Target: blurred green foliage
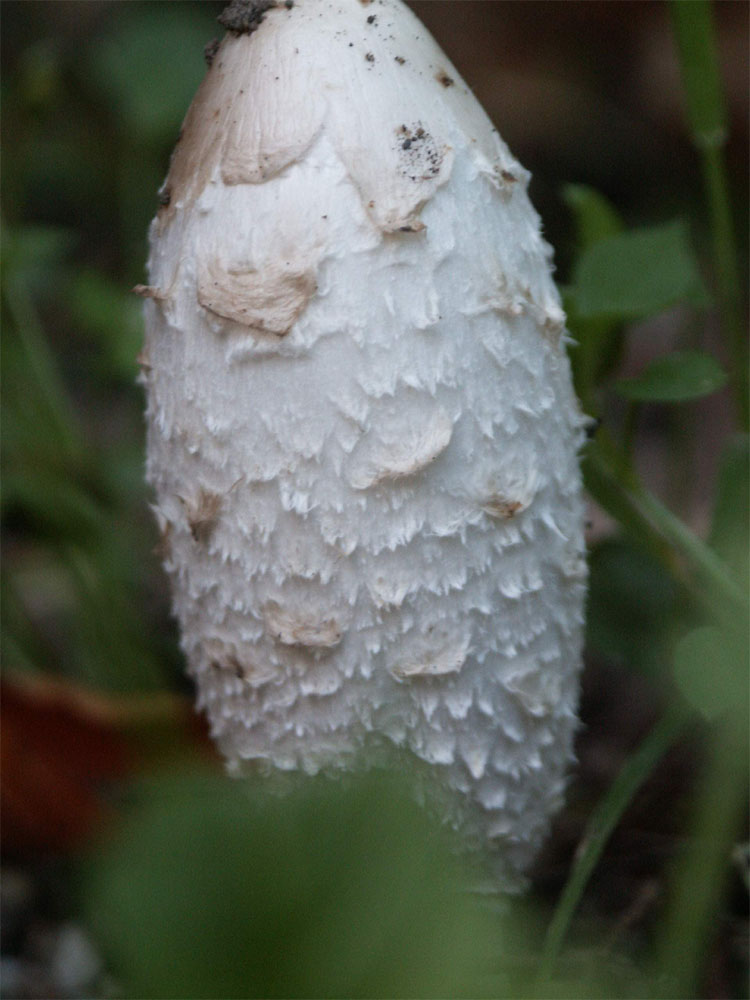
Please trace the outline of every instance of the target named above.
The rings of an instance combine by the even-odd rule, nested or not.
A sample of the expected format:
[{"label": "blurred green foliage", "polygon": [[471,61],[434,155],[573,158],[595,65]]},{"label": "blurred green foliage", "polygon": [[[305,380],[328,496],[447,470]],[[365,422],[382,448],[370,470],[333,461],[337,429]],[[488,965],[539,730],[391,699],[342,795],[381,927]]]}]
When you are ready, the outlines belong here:
[{"label": "blurred green foliage", "polygon": [[637,402],[685,402],[709,395],[721,389],[727,383],[727,376],[718,362],[710,355],[695,351],[680,351],[662,357],[650,363],[642,373],[635,377],[619,380],[615,388],[620,395]]},{"label": "blurred green foliage", "polygon": [[[152,550],[156,542],[143,483],[142,399],[135,382],[142,334],[141,303],[129,290],[142,276],[146,251],[145,236],[167,160],[186,108],[204,71],[202,48],[216,27],[210,5],[134,3],[112,7],[79,6],[86,41],[78,48],[68,25],[67,46],[54,37],[37,38],[14,57],[3,84],[4,129],[7,147],[2,180],[3,213],[2,336],[3,371],[2,510],[7,531],[2,650],[6,668],[49,671],[111,691],[151,690],[174,684],[181,673],[174,635],[164,627],[168,601]],[[8,4],[7,17],[12,30],[21,5]],[[31,3],[30,21],[44,15]]]},{"label": "blurred green foliage", "polygon": [[660,563],[653,556],[621,537],[604,540],[595,547],[590,556],[590,591],[587,612],[587,646],[613,663],[630,666],[656,678],[663,674],[669,661],[669,650],[684,613],[684,592]]},{"label": "blurred green foliage", "polygon": [[466,892],[467,873],[432,820],[410,800],[407,786],[381,774],[342,782],[322,778],[291,781],[283,796],[253,781],[241,786],[230,779],[192,774],[155,779],[137,791],[138,799],[130,818],[94,867],[87,899],[90,919],[130,995],[164,997],[305,997],[486,996],[491,973],[496,968],[497,928],[493,914]]},{"label": "blurred green foliage", "polygon": [[574,270],[573,293],[577,312],[582,318],[607,317],[625,321],[640,319],[657,314],[678,303],[685,302],[695,306],[706,306],[707,298],[685,224],[680,221],[600,238],[583,250],[578,259]]},{"label": "blurred green foliage", "polygon": [[[542,980],[535,981],[548,913],[538,899],[512,905],[461,891],[473,879],[400,782],[370,775],[338,785],[318,778],[277,796],[253,781],[242,787],[196,770],[157,779],[131,790],[127,821],[87,864],[83,909],[121,984],[134,996],[634,996],[657,990],[697,996],[700,967],[674,971],[678,948],[699,956],[725,883],[728,853],[745,797],[747,616],[722,597],[748,589],[748,442],[740,419],[726,440],[706,543],[675,518],[642,485],[634,458],[638,406],[661,420],[665,401],[687,413],[692,399],[721,390],[726,374],[711,352],[696,352],[687,329],[676,351],[657,359],[632,380],[618,377],[632,322],[677,306],[702,323],[711,304],[704,282],[705,266],[683,221],[630,230],[609,201],[591,187],[570,184],[562,193],[575,232],[576,254],[566,295],[575,383],[586,412],[605,419],[585,454],[588,490],[618,526],[592,547],[587,640],[592,654],[647,674],[664,698],[703,732],[711,748],[693,830],[714,815],[724,825],[712,854],[688,855],[676,875],[661,927],[662,949],[653,967],[640,951],[608,945],[609,928],[571,922],[591,869],[623,810],[675,736],[673,717],[631,760],[610,790],[580,848],[581,873],[559,908]],[[146,231],[180,122],[204,70],[201,48],[217,33],[218,3],[133,3],[123,4],[5,4],[6,31],[19,41],[3,80],[2,452],[4,549],[2,654],[6,670],[47,673],[110,692],[155,691],[184,684],[143,481],[141,395],[135,383],[141,334],[140,304],[128,289],[142,279]],[[698,85],[692,72],[696,128],[723,119]],[[683,3],[679,28],[704,63],[706,48],[696,47]],[[54,33],[54,17],[80,17],[80,27]],[[711,24],[707,5],[695,2],[697,22]],[[728,283],[711,281],[720,300]],[[689,448],[681,475],[692,475]]]}]

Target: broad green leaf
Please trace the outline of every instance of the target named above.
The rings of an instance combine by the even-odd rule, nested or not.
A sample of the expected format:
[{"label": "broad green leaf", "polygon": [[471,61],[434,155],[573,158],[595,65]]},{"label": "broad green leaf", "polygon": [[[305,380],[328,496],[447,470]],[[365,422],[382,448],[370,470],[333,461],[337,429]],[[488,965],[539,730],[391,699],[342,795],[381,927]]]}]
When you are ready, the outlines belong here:
[{"label": "broad green leaf", "polygon": [[[574,343],[571,347],[570,354],[576,392],[586,409],[593,410],[597,408],[595,390],[607,373],[615,367],[620,356],[623,338],[618,322],[605,318],[584,318],[579,315],[573,290],[567,287],[562,293],[570,332]],[[621,231],[624,225],[615,209],[606,198],[594,189],[585,185],[571,184],[563,188],[562,199],[573,214],[576,230],[577,255],[597,242]]]},{"label": "broad green leaf", "polygon": [[577,310],[582,317],[601,316],[620,319],[624,321],[638,319],[659,313],[681,302],[687,302],[697,306],[705,306],[708,300],[689,241],[687,227],[684,222],[676,221],[664,225],[619,234],[599,241],[585,250],[575,267],[573,289]]},{"label": "broad green leaf", "polygon": [[601,317],[583,318],[578,314],[575,297],[571,288],[561,288],[568,329],[572,340],[569,351],[576,392],[586,412],[597,412],[596,389],[609,374],[617,368],[622,352],[624,341],[622,327],[620,322]]},{"label": "broad green leaf", "polygon": [[747,435],[739,434],[729,440],[722,455],[719,472],[716,498],[709,541],[711,545],[734,573],[746,590],[750,589],[750,522],[748,514],[750,510],[750,440]]},{"label": "broad green leaf", "polygon": [[577,246],[579,254],[601,240],[619,233],[624,227],[624,223],[614,207],[602,194],[591,187],[581,184],[567,184],[562,191],[562,199],[573,214],[576,226]]},{"label": "broad green leaf", "polygon": [[365,997],[477,995],[477,977],[487,972],[496,944],[496,924],[466,891],[467,882],[435,824],[409,800],[407,785],[374,774],[352,778],[345,783],[289,775],[285,795],[274,794],[256,783],[199,775],[155,780],[116,839],[100,854],[91,872],[87,904],[90,925],[131,997]]},{"label": "broad green leaf", "polygon": [[714,626],[704,626],[692,630],[679,641],[674,651],[674,678],[681,692],[690,705],[707,719],[712,720],[731,712],[746,710],[748,695],[748,650],[746,637],[740,629],[736,632]]},{"label": "broad green leaf", "polygon": [[616,385],[617,392],[623,397],[640,402],[683,402],[703,397],[721,389],[727,383],[727,376],[717,361],[710,355],[695,351],[676,352],[651,362],[641,374],[635,377],[619,380]]}]

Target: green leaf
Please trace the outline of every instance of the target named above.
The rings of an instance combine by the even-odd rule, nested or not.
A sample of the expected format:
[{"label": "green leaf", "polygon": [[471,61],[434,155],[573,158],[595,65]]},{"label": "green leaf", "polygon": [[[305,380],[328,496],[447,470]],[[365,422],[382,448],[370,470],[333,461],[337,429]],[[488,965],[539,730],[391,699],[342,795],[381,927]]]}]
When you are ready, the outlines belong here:
[{"label": "green leaf", "polygon": [[343,783],[288,775],[283,796],[256,784],[194,774],[154,781],[117,837],[96,859],[89,882],[88,905],[90,924],[132,997],[355,997],[476,995],[477,976],[488,970],[495,943],[496,924],[471,898],[458,865],[436,825],[411,802],[407,786],[380,775],[356,776]]},{"label": "green leaf", "polygon": [[659,313],[680,302],[687,302],[697,306],[707,306],[708,299],[690,244],[685,222],[676,221],[663,225],[616,235],[597,242],[584,251],[575,268],[573,289],[577,310],[582,317],[604,316],[624,320],[635,320]]},{"label": "green leaf", "polygon": [[623,397],[640,402],[683,402],[700,398],[720,390],[727,383],[727,375],[712,356],[698,351],[680,351],[652,361],[641,374],[635,377],[619,380],[616,385],[617,392]]},{"label": "green leaf", "polygon": [[623,665],[656,675],[662,670],[668,649],[669,629],[673,628],[678,608],[677,587],[657,561],[624,539],[604,540],[590,554],[590,584],[587,617],[587,645],[614,663]]},{"label": "green leaf", "polygon": [[674,676],[678,687],[689,704],[710,721],[728,713],[745,710],[748,699],[748,654],[747,637],[740,632],[710,625],[694,629],[679,641],[674,651]]},{"label": "green leaf", "polygon": [[747,516],[750,506],[750,438],[744,434],[738,434],[729,440],[722,455],[718,476],[717,493],[712,522],[709,543],[730,568],[746,591],[750,589],[750,523]]},{"label": "green leaf", "polygon": [[[569,330],[574,341],[570,353],[576,391],[585,409],[594,411],[598,408],[595,393],[596,388],[608,372],[615,367],[620,356],[623,338],[618,322],[607,318],[584,318],[579,314],[574,290],[569,287],[562,290]],[[590,186],[570,184],[562,189],[562,199],[573,214],[576,230],[578,255],[594,244],[621,231],[624,224],[615,209],[605,197]]]},{"label": "green leaf", "polygon": [[597,412],[599,406],[596,396],[596,389],[609,374],[617,368],[621,357],[624,341],[622,326],[619,322],[600,317],[584,318],[578,314],[575,297],[570,287],[561,289],[564,307],[567,317],[567,326],[573,342],[570,346],[569,353],[576,392],[586,412]]},{"label": "green leaf", "polygon": [[602,194],[587,185],[577,184],[567,184],[562,191],[562,199],[573,214],[576,226],[577,242],[579,253],[605,238],[618,234],[624,227],[624,223],[614,207]]}]

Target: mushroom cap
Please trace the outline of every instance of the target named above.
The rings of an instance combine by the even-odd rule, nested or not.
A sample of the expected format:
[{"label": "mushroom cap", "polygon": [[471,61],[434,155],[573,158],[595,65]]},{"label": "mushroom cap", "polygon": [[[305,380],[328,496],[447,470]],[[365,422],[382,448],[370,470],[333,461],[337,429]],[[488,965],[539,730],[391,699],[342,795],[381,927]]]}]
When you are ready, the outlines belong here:
[{"label": "mushroom cap", "polygon": [[527,197],[528,174],[514,159],[457,72],[408,8],[398,0],[298,0],[293,4],[244,4],[249,30],[231,30],[219,47],[185,120],[152,228],[146,311],[147,477],[154,488],[184,650],[215,738],[235,772],[254,761],[311,771],[348,765],[384,742],[406,748],[427,763],[435,785],[447,789],[445,809],[474,841],[495,843],[503,885],[517,888],[562,797],[575,731],[586,575],[579,451],[585,424],[573,391],[564,344],[564,318],[537,216]]}]

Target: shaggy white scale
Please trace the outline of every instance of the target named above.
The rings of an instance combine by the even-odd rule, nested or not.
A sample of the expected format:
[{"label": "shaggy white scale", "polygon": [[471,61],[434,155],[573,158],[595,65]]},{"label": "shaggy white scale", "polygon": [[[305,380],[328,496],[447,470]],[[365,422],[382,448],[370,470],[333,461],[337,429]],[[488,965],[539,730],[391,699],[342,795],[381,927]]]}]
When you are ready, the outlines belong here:
[{"label": "shaggy white scale", "polygon": [[286,770],[344,766],[379,738],[408,749],[428,764],[454,797],[467,830],[497,846],[506,887],[518,885],[562,799],[576,721],[586,571],[578,452],[585,424],[573,392],[564,343],[564,318],[537,216],[527,197],[528,174],[512,156],[448,59],[400,0],[296,0],[295,4],[236,0],[224,15],[228,29],[185,120],[152,228],[142,376],[147,390],[148,463],[185,653],[213,734],[233,770],[258,759]]}]

